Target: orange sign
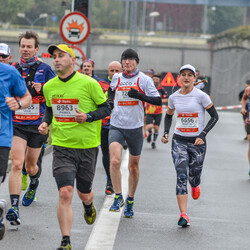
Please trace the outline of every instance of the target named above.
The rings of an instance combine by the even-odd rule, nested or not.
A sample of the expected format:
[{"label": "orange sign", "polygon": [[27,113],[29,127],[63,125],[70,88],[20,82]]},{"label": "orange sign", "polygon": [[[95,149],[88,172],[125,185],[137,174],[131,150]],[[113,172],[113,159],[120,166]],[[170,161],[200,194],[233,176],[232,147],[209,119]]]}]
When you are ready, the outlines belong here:
[{"label": "orange sign", "polygon": [[175,80],[171,72],[168,72],[165,76],[161,83],[162,86],[172,87],[176,87],[177,85]]}]

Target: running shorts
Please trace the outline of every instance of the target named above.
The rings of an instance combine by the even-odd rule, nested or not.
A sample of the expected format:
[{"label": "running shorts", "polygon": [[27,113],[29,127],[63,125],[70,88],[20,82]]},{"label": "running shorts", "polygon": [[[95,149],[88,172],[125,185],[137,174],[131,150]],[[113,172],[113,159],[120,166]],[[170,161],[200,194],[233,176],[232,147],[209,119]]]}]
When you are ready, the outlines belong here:
[{"label": "running shorts", "polygon": [[141,127],[133,129],[124,129],[115,127],[111,125],[110,127],[109,136],[109,144],[111,144],[113,142],[117,142],[121,144],[123,146],[126,140],[128,147],[129,151],[131,155],[136,156],[141,155],[142,148],[143,144],[143,127]]},{"label": "running shorts", "polygon": [[87,149],[79,149],[69,148],[57,146],[53,146],[53,161],[52,165],[53,171],[53,175],[55,179],[57,184],[58,190],[65,186],[74,186],[74,182],[76,178],[76,186],[78,190],[82,193],[90,193],[92,189],[93,180],[95,175],[97,158],[98,152],[98,147]]},{"label": "running shorts", "polygon": [[151,124],[153,124],[157,126],[160,126],[161,120],[162,118],[162,114],[147,114],[146,117],[146,125]]},{"label": "running shorts", "polygon": [[46,143],[48,137],[48,133],[47,135],[43,135],[39,133],[38,129],[39,125],[27,125],[15,124],[13,125],[14,129],[14,136],[20,137],[21,138],[27,141],[27,146],[31,147],[32,148],[41,148],[44,143]]}]

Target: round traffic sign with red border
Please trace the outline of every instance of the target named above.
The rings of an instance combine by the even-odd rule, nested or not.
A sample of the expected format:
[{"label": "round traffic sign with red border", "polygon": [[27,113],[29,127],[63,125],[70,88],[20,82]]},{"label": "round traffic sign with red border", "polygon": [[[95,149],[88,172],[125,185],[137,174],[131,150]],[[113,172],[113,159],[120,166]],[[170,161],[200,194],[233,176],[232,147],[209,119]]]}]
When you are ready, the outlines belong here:
[{"label": "round traffic sign with red border", "polygon": [[70,13],[63,17],[60,24],[60,32],[63,39],[65,41],[70,44],[78,44],[82,43],[88,38],[90,31],[90,24],[87,17],[83,14],[80,12],[75,11]]}]

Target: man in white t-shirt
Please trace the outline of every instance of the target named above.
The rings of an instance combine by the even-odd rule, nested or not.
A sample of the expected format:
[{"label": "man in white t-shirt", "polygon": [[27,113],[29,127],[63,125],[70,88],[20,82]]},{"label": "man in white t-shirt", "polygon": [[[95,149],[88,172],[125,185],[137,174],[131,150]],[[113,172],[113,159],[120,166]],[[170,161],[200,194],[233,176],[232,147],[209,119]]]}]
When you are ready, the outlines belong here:
[{"label": "man in white t-shirt", "polygon": [[114,107],[111,116],[109,136],[110,164],[111,179],[116,194],[112,205],[109,210],[117,213],[124,204],[121,185],[121,175],[120,168],[124,141],[126,141],[129,149],[129,190],[124,213],[124,217],[133,217],[133,211],[134,197],[139,178],[139,161],[142,149],[143,143],[144,108],[144,101],[156,105],[161,105],[161,99],[152,79],[140,71],[137,67],[139,60],[137,52],[132,49],[126,49],[121,56],[121,61],[124,71],[113,76],[108,93],[109,95],[109,101]]}]

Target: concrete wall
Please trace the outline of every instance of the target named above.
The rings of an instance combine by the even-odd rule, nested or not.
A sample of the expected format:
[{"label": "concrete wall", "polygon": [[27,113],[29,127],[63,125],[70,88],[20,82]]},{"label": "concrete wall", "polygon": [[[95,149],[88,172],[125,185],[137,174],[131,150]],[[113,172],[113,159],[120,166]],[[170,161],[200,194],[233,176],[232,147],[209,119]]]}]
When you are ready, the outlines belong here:
[{"label": "concrete wall", "polygon": [[250,78],[250,51],[248,48],[230,47],[219,49],[213,51],[212,72],[212,76],[211,95],[216,106],[220,106],[233,105],[239,104],[238,97],[239,92],[244,89],[245,85],[245,81]]},{"label": "concrete wall", "polygon": [[[184,64],[189,63],[193,65],[197,68],[199,68],[200,72],[210,76],[210,53],[208,48],[202,49],[187,48],[161,47],[144,47],[138,47],[138,52],[140,60],[139,66],[140,70],[145,71],[150,68],[152,68],[157,72],[178,72],[180,67]],[[108,65],[111,61],[116,60],[120,61],[120,57],[122,53],[127,47],[120,45],[94,44],[91,48],[91,57],[95,62],[95,70],[107,70]],[[8,42],[11,48],[12,56],[12,61],[19,61],[19,50],[18,43]],[[49,44],[41,44],[39,50],[38,55],[42,55],[42,53],[47,52],[47,48]],[[44,61],[52,66],[52,59],[43,59]],[[85,53],[86,50],[85,46],[79,46]],[[76,54],[80,55],[81,54],[76,51]]]}]

